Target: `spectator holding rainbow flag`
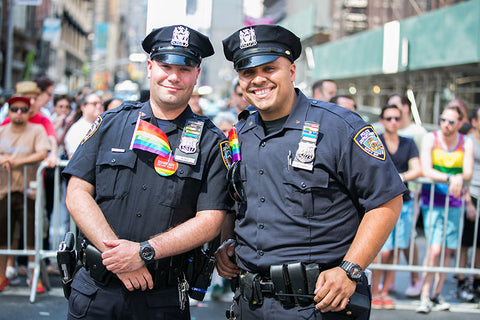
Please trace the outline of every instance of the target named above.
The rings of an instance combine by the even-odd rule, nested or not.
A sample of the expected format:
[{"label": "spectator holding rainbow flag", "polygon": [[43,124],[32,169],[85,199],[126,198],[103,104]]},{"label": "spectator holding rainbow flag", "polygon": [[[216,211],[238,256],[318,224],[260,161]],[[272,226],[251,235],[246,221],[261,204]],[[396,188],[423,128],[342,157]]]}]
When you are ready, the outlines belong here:
[{"label": "spectator holding rainbow flag", "polygon": [[226,174],[231,162],[230,146],[223,133],[206,117],[193,113],[188,102],[199,75],[201,59],[213,55],[213,47],[206,36],[186,26],[174,25],[153,30],[143,41],[143,48],[150,56],[147,66],[150,83],[150,100],[146,102],[128,102],[99,116],[66,167],[63,175],[70,177],[66,201],[69,210],[88,244],[86,252],[86,267],[79,270],[74,277],[69,303],[69,319],[82,315],[88,318],[110,318],[126,314],[133,318],[161,318],[190,319],[186,272],[187,253],[218,236],[227,209],[232,205],[226,193]]}]

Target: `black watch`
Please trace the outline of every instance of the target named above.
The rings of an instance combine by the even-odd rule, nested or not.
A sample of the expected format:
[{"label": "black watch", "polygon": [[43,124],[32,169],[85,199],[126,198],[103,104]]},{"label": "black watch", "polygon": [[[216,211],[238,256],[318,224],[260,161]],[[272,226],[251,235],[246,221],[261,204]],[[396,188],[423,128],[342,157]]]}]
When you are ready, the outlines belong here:
[{"label": "black watch", "polygon": [[145,264],[149,264],[153,262],[154,262],[155,252],[154,248],[150,245],[148,241],[145,241],[140,243],[140,247],[139,254],[141,258],[145,263]]},{"label": "black watch", "polygon": [[342,261],[342,263],[338,266],[344,270],[349,278],[354,281],[359,282],[362,278],[363,271],[361,267],[357,264],[347,261]]}]

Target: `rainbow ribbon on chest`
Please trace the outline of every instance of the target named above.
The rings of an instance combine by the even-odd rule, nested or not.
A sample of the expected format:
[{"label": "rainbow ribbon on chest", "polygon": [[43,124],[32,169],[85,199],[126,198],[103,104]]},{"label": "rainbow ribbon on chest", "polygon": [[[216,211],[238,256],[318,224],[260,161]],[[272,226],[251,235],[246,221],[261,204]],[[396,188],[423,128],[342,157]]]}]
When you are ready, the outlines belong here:
[{"label": "rainbow ribbon on chest", "polygon": [[237,135],[237,132],[235,127],[233,127],[230,131],[228,136],[229,138],[229,142],[232,152],[232,162],[240,161],[241,159],[239,143]]}]

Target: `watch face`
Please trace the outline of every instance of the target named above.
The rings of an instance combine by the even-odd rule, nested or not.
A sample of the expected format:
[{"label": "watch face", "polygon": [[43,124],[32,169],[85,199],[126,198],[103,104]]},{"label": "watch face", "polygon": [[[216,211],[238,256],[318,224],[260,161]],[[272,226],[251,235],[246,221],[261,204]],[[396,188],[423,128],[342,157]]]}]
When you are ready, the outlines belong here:
[{"label": "watch face", "polygon": [[152,249],[148,247],[144,247],[142,250],[142,254],[144,258],[144,259],[149,260],[150,260],[154,257],[153,256],[154,253]]},{"label": "watch face", "polygon": [[351,277],[355,279],[360,279],[362,275],[362,272],[360,268],[353,266],[350,271],[351,273]]}]

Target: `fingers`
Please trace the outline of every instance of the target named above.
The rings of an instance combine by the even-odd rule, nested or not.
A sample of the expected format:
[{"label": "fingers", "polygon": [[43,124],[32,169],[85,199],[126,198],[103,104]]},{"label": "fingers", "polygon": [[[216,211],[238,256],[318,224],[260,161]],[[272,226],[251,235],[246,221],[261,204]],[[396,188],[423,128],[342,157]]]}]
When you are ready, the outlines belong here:
[{"label": "fingers", "polygon": [[123,273],[117,274],[118,277],[129,291],[140,290],[144,291],[148,289],[153,289],[153,280],[151,276],[146,267],[137,270],[133,272]]},{"label": "fingers", "polygon": [[240,271],[237,265],[232,261],[232,257],[234,257],[234,246],[228,244],[230,243],[225,243],[216,251],[215,256],[217,260],[217,264],[216,264],[219,275],[226,279],[231,279],[238,276]]},{"label": "fingers", "polygon": [[332,311],[334,312],[343,310],[346,306],[350,297],[354,292],[357,284],[347,278],[344,271],[337,267],[320,273],[317,281],[314,300],[316,303],[316,308],[324,312],[328,312]]}]

